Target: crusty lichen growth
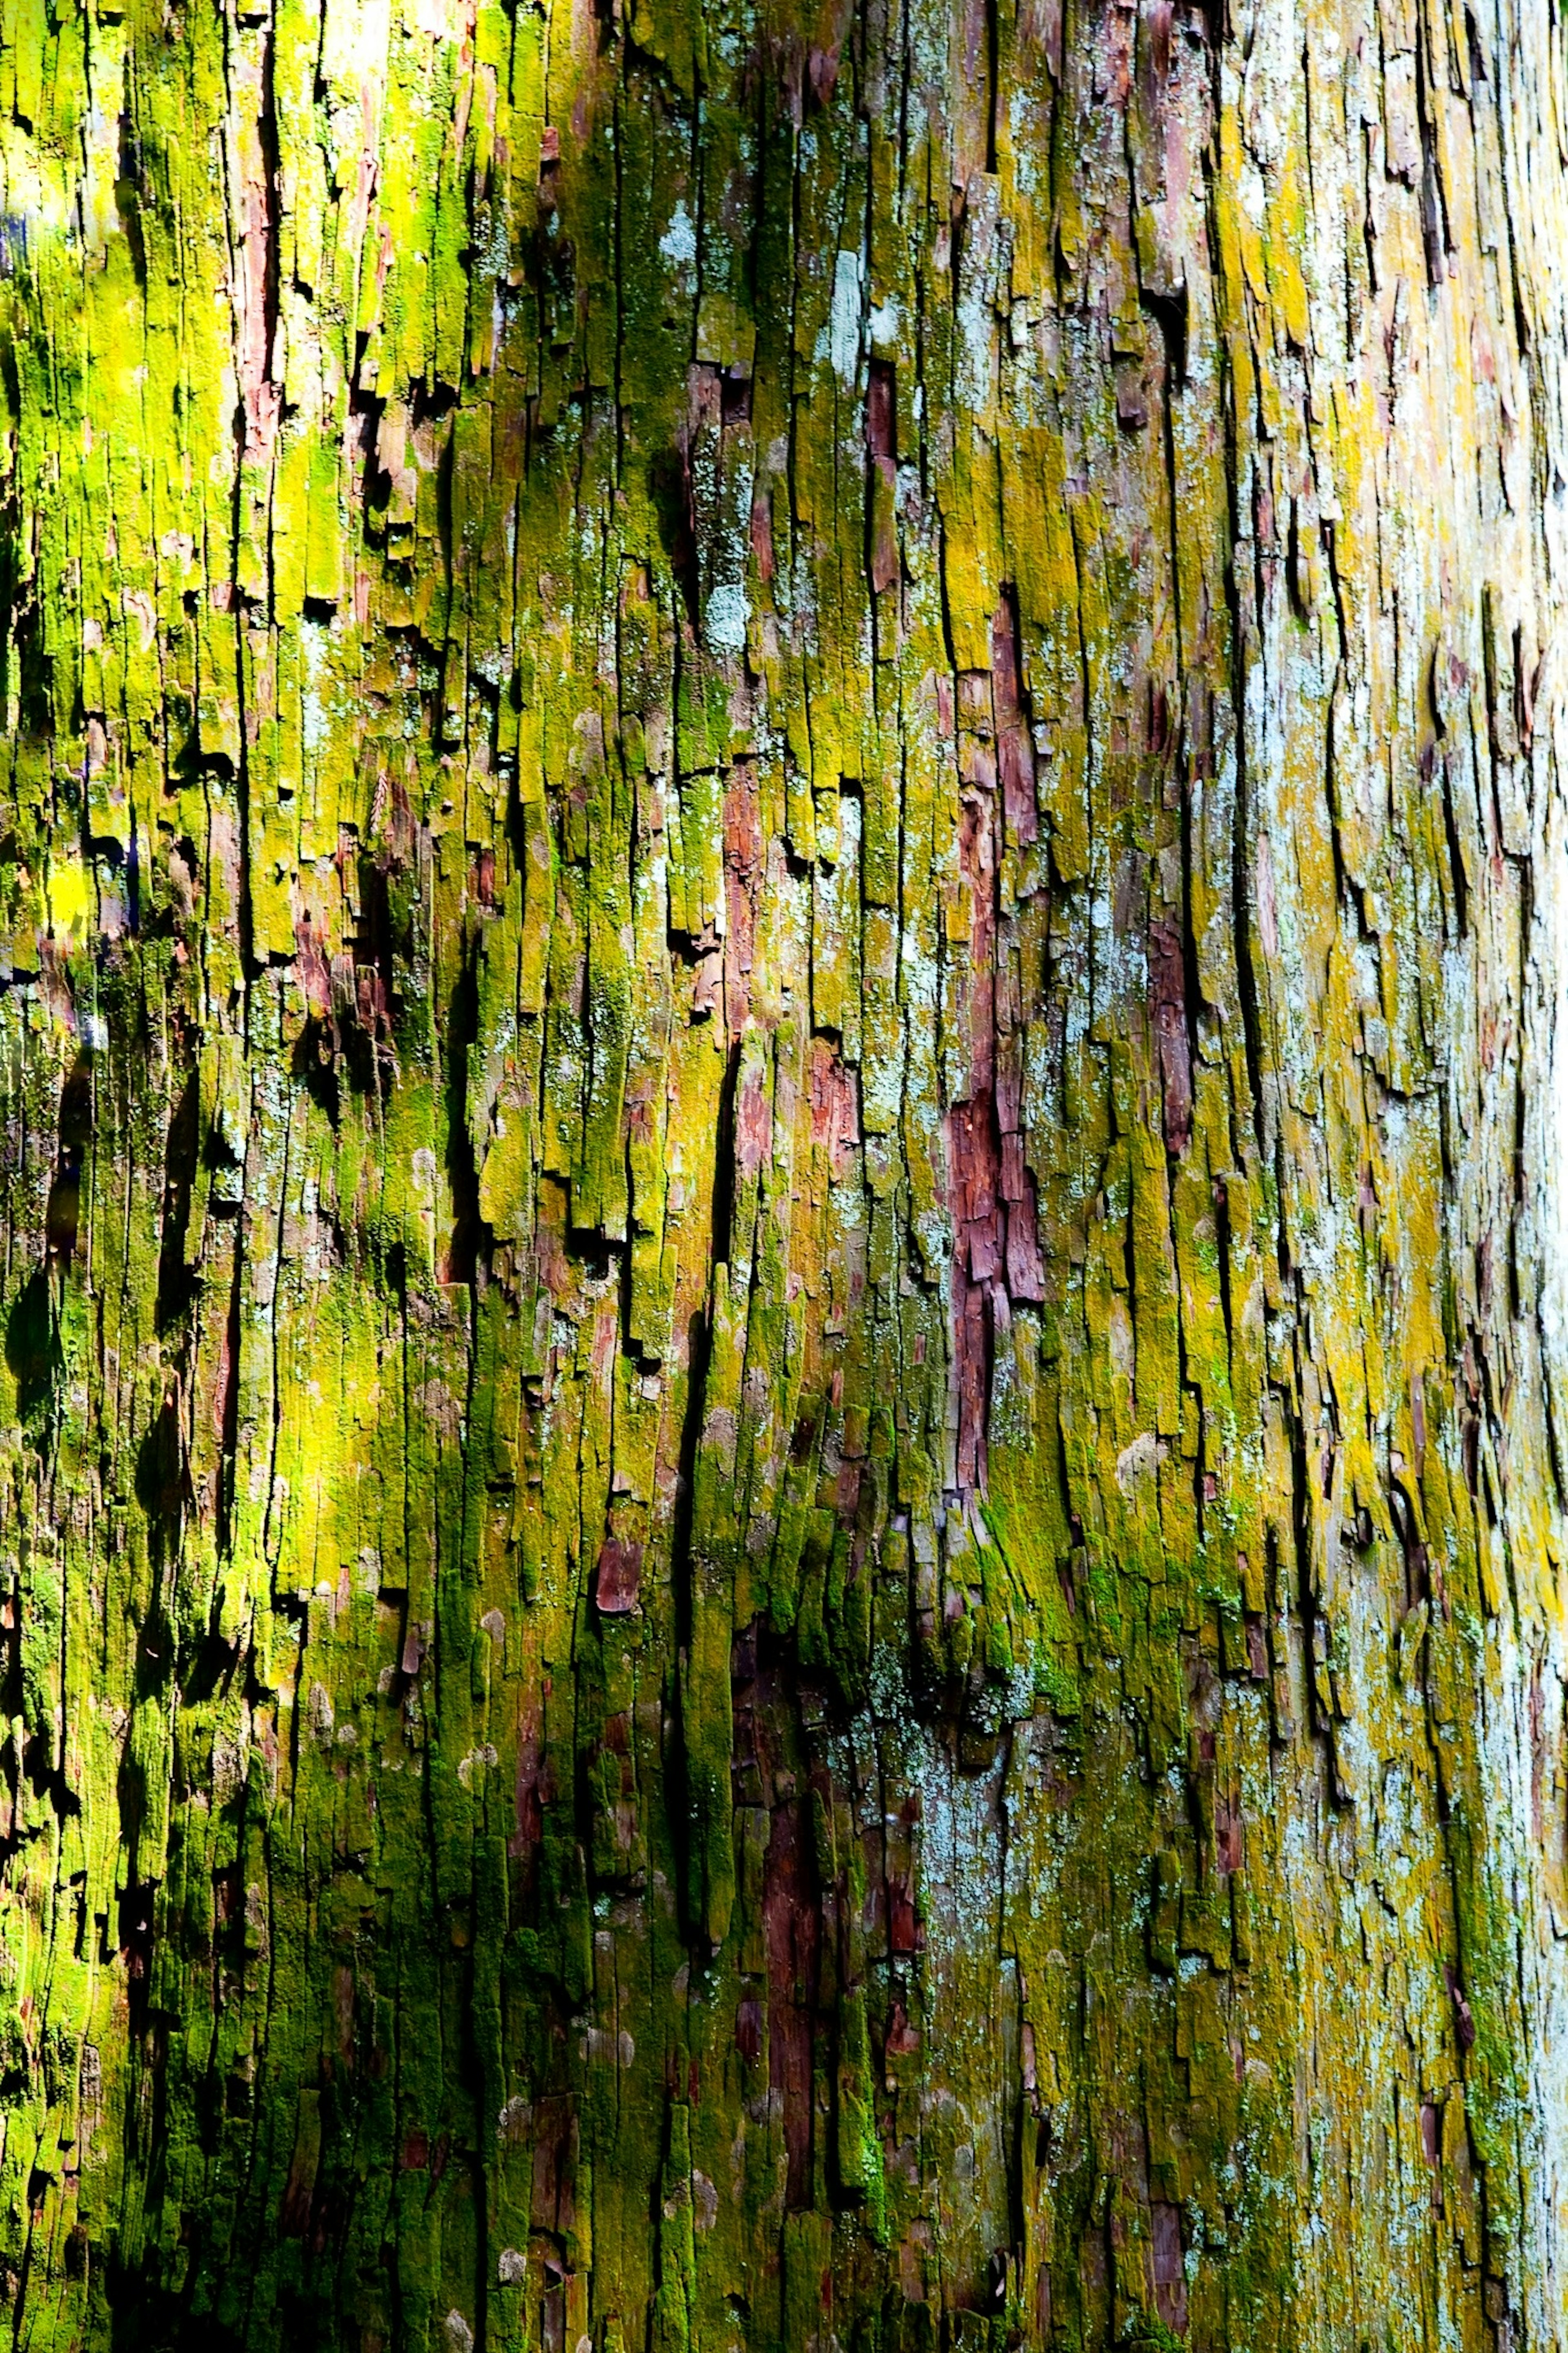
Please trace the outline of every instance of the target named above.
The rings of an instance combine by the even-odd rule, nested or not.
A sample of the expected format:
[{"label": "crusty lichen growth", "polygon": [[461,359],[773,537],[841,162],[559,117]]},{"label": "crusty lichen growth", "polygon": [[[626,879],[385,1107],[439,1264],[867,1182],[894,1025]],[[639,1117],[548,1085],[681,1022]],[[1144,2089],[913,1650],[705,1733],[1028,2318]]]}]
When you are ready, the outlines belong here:
[{"label": "crusty lichen growth", "polygon": [[845,0],[0,0],[0,1559],[5,1662],[0,2261],[18,2346],[411,2348],[1324,2348],[1511,2353],[1561,2343],[1568,1912],[1559,1464],[1548,1387],[1558,933],[1568,68],[1540,5]]}]

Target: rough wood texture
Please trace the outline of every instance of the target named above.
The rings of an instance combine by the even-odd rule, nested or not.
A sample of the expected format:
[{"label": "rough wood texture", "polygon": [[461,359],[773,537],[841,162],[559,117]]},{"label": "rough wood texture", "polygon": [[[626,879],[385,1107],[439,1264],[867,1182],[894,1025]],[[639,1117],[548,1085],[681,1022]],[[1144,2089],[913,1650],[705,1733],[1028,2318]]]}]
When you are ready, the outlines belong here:
[{"label": "rough wood texture", "polygon": [[1568,2152],[1568,1865],[1560,1466],[1550,1382],[1568,1248],[1550,1064],[1568,952],[1561,759],[1568,465],[1568,64],[1545,0],[0,0],[0,1577],[5,1581],[0,2251],[17,2347],[549,2353],[1150,2347],[1518,2353],[1563,2342]]}]

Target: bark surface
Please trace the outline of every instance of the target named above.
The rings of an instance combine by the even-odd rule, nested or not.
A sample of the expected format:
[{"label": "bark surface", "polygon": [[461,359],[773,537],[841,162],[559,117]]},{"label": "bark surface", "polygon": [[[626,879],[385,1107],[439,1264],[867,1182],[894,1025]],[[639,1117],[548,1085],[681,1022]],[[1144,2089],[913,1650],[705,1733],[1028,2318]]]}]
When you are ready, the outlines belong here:
[{"label": "bark surface", "polygon": [[1567,1245],[1552,1060],[1568,956],[1561,627],[1568,572],[1568,47],[1546,0],[0,0],[0,2285],[17,2347],[405,2353],[916,2353],[1028,2346],[1542,2353],[1563,2339],[1568,2089],[1562,1415],[1552,1388]]}]

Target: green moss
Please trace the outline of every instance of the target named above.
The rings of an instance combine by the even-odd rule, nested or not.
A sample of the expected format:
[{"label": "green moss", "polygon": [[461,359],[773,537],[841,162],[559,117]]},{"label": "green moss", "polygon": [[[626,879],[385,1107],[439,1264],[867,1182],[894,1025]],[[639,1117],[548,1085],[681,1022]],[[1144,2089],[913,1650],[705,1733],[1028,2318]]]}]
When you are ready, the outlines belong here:
[{"label": "green moss", "polygon": [[[1505,2285],[1519,2341],[1552,2341],[1520,1938],[1564,1909],[1557,1860],[1511,1812],[1515,1782],[1553,1819],[1558,1536],[1531,1243],[1518,1211],[1545,1192],[1527,972],[1545,973],[1549,596],[1531,569],[1557,349],[1531,239],[1560,226],[1559,165],[1542,150],[1495,191],[1500,72],[1409,75],[1406,31],[1315,14],[1288,60],[1255,28],[1268,124],[1232,76],[1233,29],[933,11],[845,20],[651,5],[595,21],[533,7],[0,12],[0,1666],[1,2285],[25,2343],[575,2347],[1166,2343],[1173,2243],[1194,2345],[1359,2342],[1355,2280],[1377,2279],[1390,2345],[1489,2346]],[[1340,58],[1382,147],[1342,133]],[[1489,269],[1492,209],[1514,224],[1509,287]],[[1547,71],[1524,29],[1506,87]]]}]

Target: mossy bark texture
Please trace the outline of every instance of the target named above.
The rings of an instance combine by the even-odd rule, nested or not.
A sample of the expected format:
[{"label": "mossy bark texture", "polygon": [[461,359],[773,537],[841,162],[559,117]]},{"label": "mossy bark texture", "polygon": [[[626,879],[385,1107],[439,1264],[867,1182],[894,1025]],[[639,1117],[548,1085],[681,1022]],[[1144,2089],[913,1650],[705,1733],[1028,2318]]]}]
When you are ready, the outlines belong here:
[{"label": "mossy bark texture", "polygon": [[0,0],[0,2288],[16,2347],[379,2353],[1001,2353],[1004,2348],[1543,2353],[1563,2342],[1568,2141],[1568,1876],[1556,1189],[1568,526],[1568,32],[1534,0]]}]

